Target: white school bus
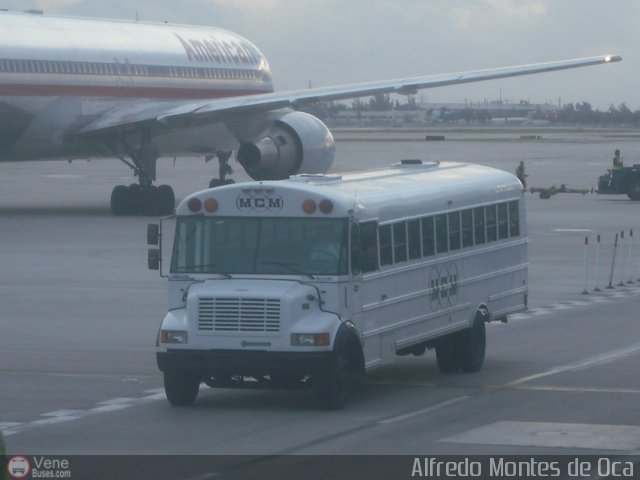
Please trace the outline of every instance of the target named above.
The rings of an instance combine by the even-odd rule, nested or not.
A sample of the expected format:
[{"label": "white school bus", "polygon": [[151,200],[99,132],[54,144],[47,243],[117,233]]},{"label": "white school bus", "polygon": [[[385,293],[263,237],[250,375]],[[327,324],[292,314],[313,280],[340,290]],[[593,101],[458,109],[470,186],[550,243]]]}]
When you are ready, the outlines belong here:
[{"label": "white school bus", "polygon": [[[404,161],[387,169],[344,175],[299,175],[283,181],[234,184],[195,193],[181,202],[176,211],[176,229],[168,279],[169,310],[159,329],[157,360],[170,404],[187,405],[195,401],[201,383],[214,387],[313,388],[325,407],[340,408],[367,372],[408,354],[421,355],[434,348],[439,367],[444,373],[481,370],[485,354],[485,321],[506,321],[507,315],[526,309],[528,261],[523,185],[510,173],[474,164]],[[160,249],[150,249],[150,268],[161,266]],[[156,245],[162,230],[150,225],[149,242]]]}]

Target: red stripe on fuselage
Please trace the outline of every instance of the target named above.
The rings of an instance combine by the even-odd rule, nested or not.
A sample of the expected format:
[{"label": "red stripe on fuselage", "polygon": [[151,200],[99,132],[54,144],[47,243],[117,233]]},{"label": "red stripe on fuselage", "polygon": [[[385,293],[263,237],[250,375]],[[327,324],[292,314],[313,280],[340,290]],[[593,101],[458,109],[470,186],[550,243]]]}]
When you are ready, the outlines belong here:
[{"label": "red stripe on fuselage", "polygon": [[59,96],[82,97],[109,97],[175,99],[223,98],[265,93],[272,93],[271,89],[243,89],[237,88],[231,89],[215,88],[162,87],[138,86],[115,86],[93,85],[38,85],[16,84],[0,84],[0,96]]}]

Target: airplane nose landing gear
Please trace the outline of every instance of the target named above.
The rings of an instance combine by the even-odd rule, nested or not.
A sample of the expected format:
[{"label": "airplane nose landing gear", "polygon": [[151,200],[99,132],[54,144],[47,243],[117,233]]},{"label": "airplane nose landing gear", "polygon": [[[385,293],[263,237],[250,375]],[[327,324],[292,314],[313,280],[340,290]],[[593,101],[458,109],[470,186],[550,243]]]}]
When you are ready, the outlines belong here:
[{"label": "airplane nose landing gear", "polygon": [[229,184],[235,183],[234,179],[227,179],[226,175],[234,173],[231,167],[228,163],[230,157],[232,153],[231,151],[218,151],[215,156],[217,156],[219,163],[219,178],[213,178],[209,184],[209,188],[213,188]]}]

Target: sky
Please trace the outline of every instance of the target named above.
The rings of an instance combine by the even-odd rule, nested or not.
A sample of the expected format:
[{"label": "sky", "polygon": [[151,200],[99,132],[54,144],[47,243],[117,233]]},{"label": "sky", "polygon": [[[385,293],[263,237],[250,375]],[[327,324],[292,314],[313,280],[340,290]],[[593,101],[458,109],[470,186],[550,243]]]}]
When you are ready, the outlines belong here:
[{"label": "sky", "polygon": [[366,81],[482,69],[606,54],[622,54],[623,63],[532,76],[424,90],[415,97],[420,102],[481,102],[502,99],[506,101],[561,104],[587,102],[601,110],[624,103],[633,110],[640,110],[640,90],[637,79],[640,73],[640,0],[254,0],[0,0],[0,8],[12,10],[40,9],[49,14],[134,19],[221,27],[239,33],[257,45],[271,64],[276,91],[316,87]]}]

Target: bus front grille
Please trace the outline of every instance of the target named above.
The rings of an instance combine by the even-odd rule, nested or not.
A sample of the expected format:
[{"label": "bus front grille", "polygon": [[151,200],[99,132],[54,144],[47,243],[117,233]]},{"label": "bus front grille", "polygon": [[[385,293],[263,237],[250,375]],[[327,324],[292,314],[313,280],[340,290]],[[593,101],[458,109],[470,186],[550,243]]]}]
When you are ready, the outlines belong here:
[{"label": "bus front grille", "polygon": [[281,305],[279,299],[257,298],[244,298],[200,297],[198,305],[198,331],[243,332],[280,332],[280,315]]}]

